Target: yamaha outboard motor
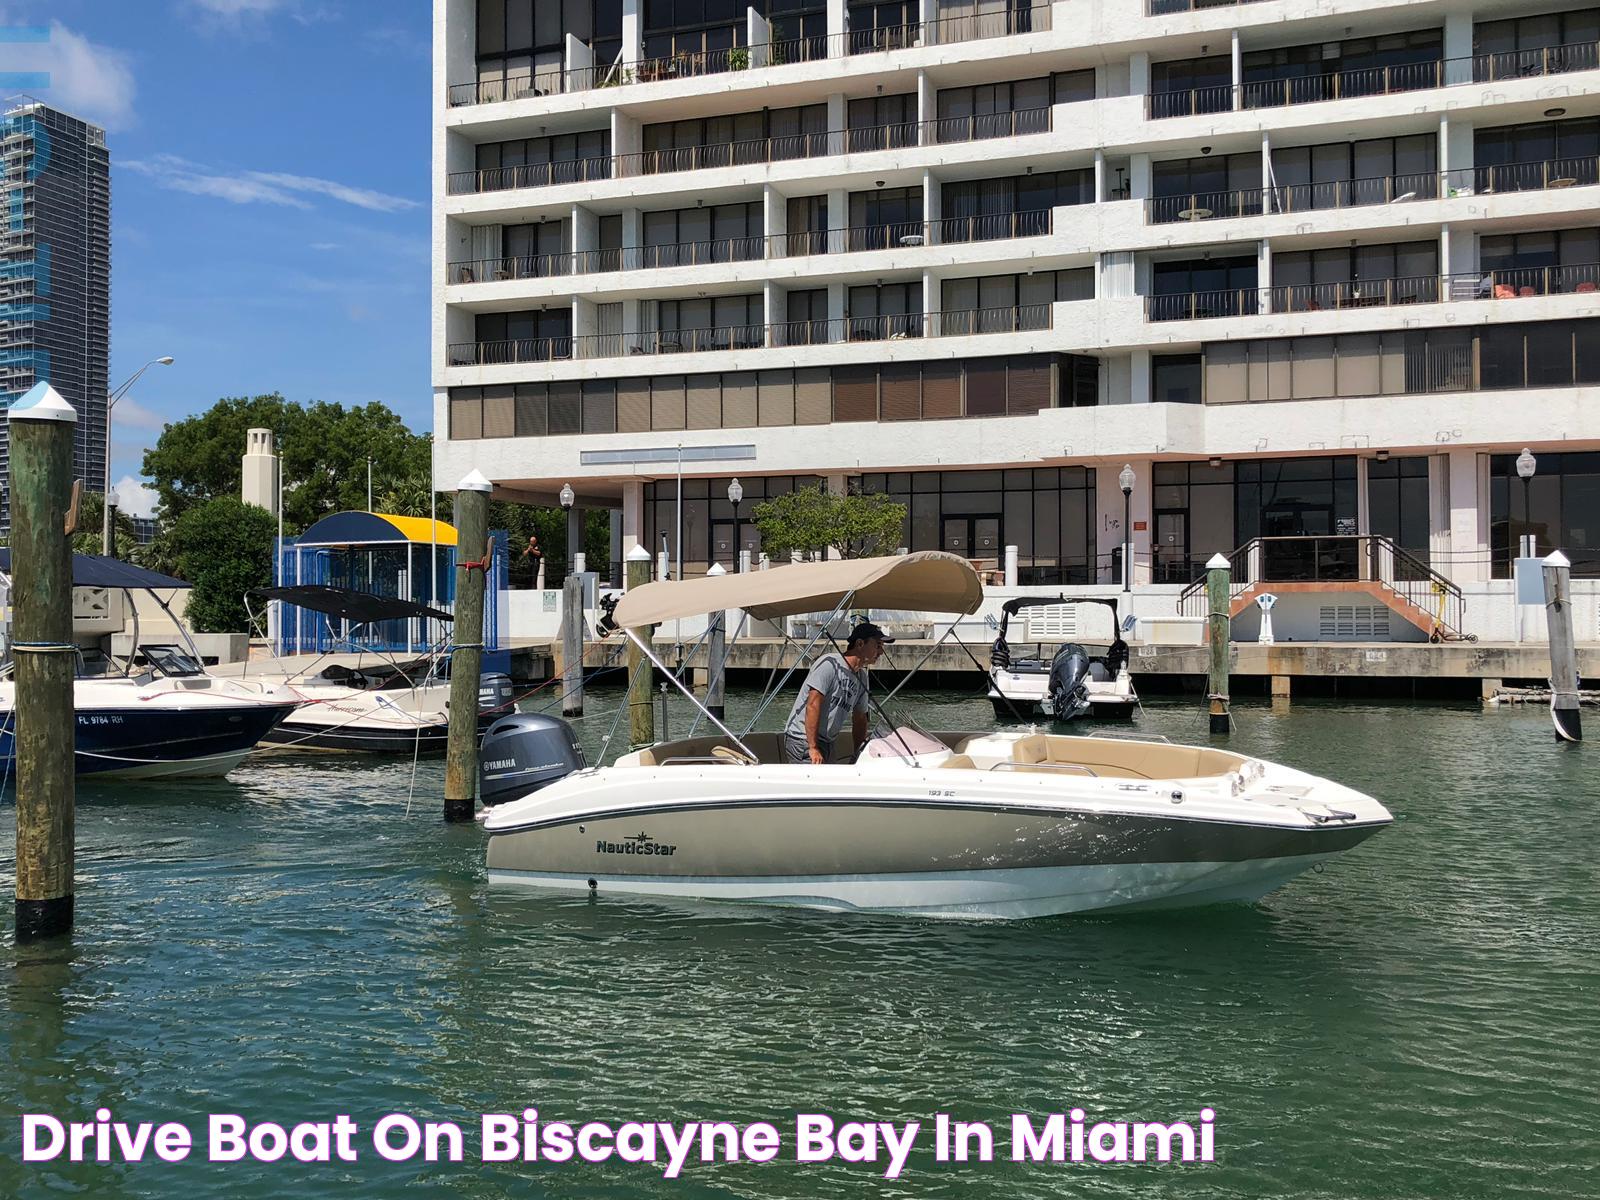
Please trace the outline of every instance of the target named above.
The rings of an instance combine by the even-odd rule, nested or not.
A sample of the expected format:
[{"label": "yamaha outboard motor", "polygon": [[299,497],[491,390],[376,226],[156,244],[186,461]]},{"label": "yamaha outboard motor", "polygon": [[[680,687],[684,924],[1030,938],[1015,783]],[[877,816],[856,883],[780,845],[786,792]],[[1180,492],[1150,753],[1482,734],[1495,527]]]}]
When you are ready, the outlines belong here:
[{"label": "yamaha outboard motor", "polygon": [[1090,705],[1084,684],[1090,669],[1090,656],[1084,647],[1075,643],[1065,643],[1056,653],[1050,666],[1049,689],[1053,715],[1056,721],[1068,721],[1087,713]]},{"label": "yamaha outboard motor", "polygon": [[485,673],[480,676],[478,706],[480,725],[490,722],[499,717],[513,712],[515,695],[510,677],[502,673]]},{"label": "yamaha outboard motor", "polygon": [[570,725],[559,717],[534,713],[515,713],[494,722],[484,735],[480,750],[479,790],[482,803],[488,806],[520,799],[586,767],[586,760]]}]

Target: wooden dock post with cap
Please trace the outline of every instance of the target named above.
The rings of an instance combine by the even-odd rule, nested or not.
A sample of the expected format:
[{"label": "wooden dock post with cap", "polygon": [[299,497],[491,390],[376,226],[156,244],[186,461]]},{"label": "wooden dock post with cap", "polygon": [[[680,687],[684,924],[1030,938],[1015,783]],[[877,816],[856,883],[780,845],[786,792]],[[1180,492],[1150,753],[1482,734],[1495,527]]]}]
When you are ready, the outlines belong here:
[{"label": "wooden dock post with cap", "polygon": [[1230,732],[1229,695],[1230,684],[1229,673],[1231,646],[1231,565],[1228,558],[1219,552],[1206,563],[1207,575],[1209,667],[1208,689],[1210,733],[1226,735]]},{"label": "wooden dock post with cap", "polygon": [[[718,720],[724,720],[725,713],[726,637],[727,614],[724,610],[709,614],[710,625],[707,637],[707,666],[705,700],[707,711]],[[720,564],[713,563],[706,574],[719,576],[726,573]]]},{"label": "wooden dock post with cap", "polygon": [[477,777],[477,732],[487,567],[487,513],[492,484],[476,469],[459,482],[453,511],[458,534],[454,618],[455,645],[451,657],[449,713],[443,816],[446,822],[464,822],[473,820]]},{"label": "wooden dock post with cap", "polygon": [[9,411],[11,489],[12,647],[15,660],[14,750],[16,779],[16,848],[15,927],[18,942],[70,933],[74,922],[75,796],[75,742],[72,566],[66,520],[71,490],[75,411],[51,386],[41,382],[18,400]]},{"label": "wooden dock post with cap", "polygon": [[[655,740],[654,715],[651,692],[652,668],[641,649],[630,640],[627,655],[628,698],[630,722],[630,745],[635,749],[653,744]],[[629,591],[651,582],[653,565],[650,553],[637,543],[627,556],[626,583]],[[654,632],[654,626],[644,626],[633,631],[641,640],[649,642]]]},{"label": "wooden dock post with cap", "polygon": [[574,572],[566,577],[563,588],[561,627],[563,674],[561,712],[564,717],[582,717],[584,708],[584,593],[582,576]]},{"label": "wooden dock post with cap", "polygon": [[1570,561],[1558,550],[1545,558],[1542,568],[1551,666],[1552,716],[1557,739],[1578,744],[1582,741],[1581,720],[1580,679],[1577,660],[1571,596]]}]

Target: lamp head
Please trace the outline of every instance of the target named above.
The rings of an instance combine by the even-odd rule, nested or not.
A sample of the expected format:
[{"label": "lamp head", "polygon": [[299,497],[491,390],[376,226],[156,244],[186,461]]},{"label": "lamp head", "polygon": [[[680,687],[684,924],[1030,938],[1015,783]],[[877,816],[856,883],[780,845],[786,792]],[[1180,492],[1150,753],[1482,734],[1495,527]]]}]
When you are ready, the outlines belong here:
[{"label": "lamp head", "polygon": [[1136,480],[1136,476],[1130,464],[1125,464],[1118,476],[1119,485],[1122,492],[1126,495],[1132,492]]},{"label": "lamp head", "polygon": [[155,362],[161,365],[172,365],[175,360],[172,356],[163,356],[156,359]]},{"label": "lamp head", "polygon": [[1529,479],[1534,476],[1537,468],[1537,460],[1528,448],[1524,448],[1515,461],[1516,470],[1519,477],[1523,479]]},{"label": "lamp head", "polygon": [[565,483],[559,493],[559,503],[563,509],[571,509],[575,502],[575,493],[569,482]]},{"label": "lamp head", "polygon": [[728,488],[727,493],[730,503],[736,506],[741,503],[744,495],[744,490],[738,479],[734,478],[731,482]]}]

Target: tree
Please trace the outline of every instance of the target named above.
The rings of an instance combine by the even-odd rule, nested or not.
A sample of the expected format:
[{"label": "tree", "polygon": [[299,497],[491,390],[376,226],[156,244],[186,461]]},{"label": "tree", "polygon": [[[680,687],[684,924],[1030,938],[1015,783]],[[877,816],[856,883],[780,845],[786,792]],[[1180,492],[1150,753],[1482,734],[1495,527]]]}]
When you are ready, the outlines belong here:
[{"label": "tree", "polygon": [[762,547],[771,556],[782,558],[794,551],[823,553],[831,548],[844,558],[858,558],[891,553],[899,545],[906,517],[906,508],[883,494],[833,496],[821,485],[789,492],[756,505],[752,514],[761,534]]},{"label": "tree", "polygon": [[291,531],[302,529],[331,512],[367,508],[367,460],[371,457],[375,492],[398,487],[401,480],[426,479],[431,468],[430,437],[413,433],[397,414],[379,402],[349,409],[334,403],[317,402],[303,406],[274,393],[252,397],[224,398],[205,412],[168,425],[144,460],[144,474],[151,478],[159,496],[163,518],[173,521],[191,507],[222,496],[239,497],[242,480],[242,461],[248,428],[272,429],[283,472],[285,522]]},{"label": "tree", "polygon": [[185,615],[194,629],[204,632],[236,632],[248,630],[248,615],[243,597],[248,590],[270,585],[276,520],[269,512],[231,496],[220,496],[188,507],[171,527],[171,548],[176,560],[177,574],[193,585]]},{"label": "tree", "polygon": [[[103,549],[104,505],[100,493],[84,491],[80,497],[76,530],[71,539],[73,553],[100,555]],[[114,520],[114,556],[125,561],[136,559],[138,549],[137,532],[131,517],[118,508]]]}]

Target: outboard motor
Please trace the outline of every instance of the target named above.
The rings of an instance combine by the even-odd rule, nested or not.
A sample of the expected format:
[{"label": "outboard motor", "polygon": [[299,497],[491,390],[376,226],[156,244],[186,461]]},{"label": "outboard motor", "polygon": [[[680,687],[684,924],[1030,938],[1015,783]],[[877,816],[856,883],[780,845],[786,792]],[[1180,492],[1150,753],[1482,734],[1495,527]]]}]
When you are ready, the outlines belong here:
[{"label": "outboard motor", "polygon": [[1089,674],[1091,662],[1088,651],[1077,643],[1065,643],[1056,653],[1050,666],[1049,691],[1054,719],[1058,721],[1067,721],[1086,714],[1090,706],[1084,683]]},{"label": "outboard motor", "polygon": [[482,804],[489,806],[523,798],[587,766],[583,752],[569,723],[555,716],[533,713],[515,713],[495,721],[484,735],[480,750],[479,788]]},{"label": "outboard motor", "polygon": [[502,673],[485,673],[480,676],[478,706],[480,725],[513,712],[515,695],[510,677]]}]

